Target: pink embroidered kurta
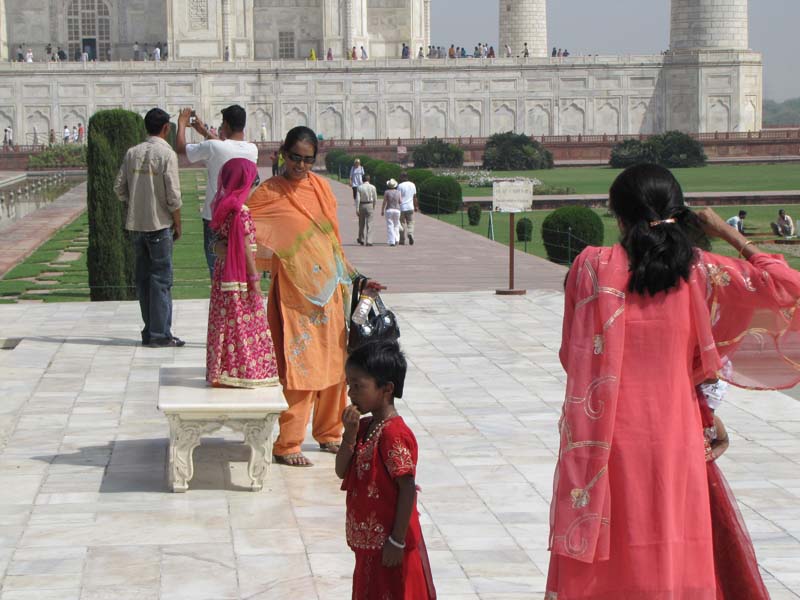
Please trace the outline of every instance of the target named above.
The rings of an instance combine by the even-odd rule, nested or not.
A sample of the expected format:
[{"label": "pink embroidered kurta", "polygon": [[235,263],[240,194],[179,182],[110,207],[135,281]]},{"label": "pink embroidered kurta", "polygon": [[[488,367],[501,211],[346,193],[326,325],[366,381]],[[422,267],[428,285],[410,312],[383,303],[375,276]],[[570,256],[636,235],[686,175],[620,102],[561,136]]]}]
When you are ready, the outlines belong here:
[{"label": "pink embroidered kurta", "polygon": [[[209,313],[207,343],[207,381],[212,384],[248,388],[278,385],[277,366],[262,296],[248,290],[247,282],[233,283],[223,283],[222,278],[225,256],[217,256],[212,283]],[[219,239],[226,239],[233,218],[240,218],[243,222],[248,251],[255,253],[256,246],[254,222],[245,206],[239,213],[231,213],[218,233]]]},{"label": "pink embroidered kurta", "polygon": [[717,600],[709,495],[700,412],[693,385],[716,374],[727,357],[733,366],[730,382],[759,389],[792,385],[800,379],[796,310],[800,296],[800,275],[779,258],[762,253],[745,262],[699,251],[689,279],[668,292],[648,296],[627,292],[628,264],[624,250],[618,245],[611,248],[587,248],[574,263],[567,284],[561,358],[568,375],[567,395],[560,424],[561,443],[551,511],[551,560],[547,587],[549,600]]},{"label": "pink embroidered kurta", "polygon": [[361,419],[354,455],[341,488],[347,491],[346,535],[348,544],[355,554],[356,562],[353,579],[352,600],[435,600],[436,596],[415,503],[406,535],[403,564],[395,569],[382,566],[382,549],[393,529],[399,491],[394,480],[405,475],[415,475],[417,459],[417,444],[413,433],[398,415],[378,425],[368,439],[366,433],[372,418]]}]

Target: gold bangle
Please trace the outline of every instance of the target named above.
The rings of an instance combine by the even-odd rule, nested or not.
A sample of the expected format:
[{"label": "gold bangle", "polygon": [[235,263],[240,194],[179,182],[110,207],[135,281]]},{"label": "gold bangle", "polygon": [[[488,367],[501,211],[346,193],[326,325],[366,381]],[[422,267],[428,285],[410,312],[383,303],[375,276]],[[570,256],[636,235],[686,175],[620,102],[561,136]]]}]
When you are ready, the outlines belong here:
[{"label": "gold bangle", "polygon": [[755,243],[751,240],[747,240],[742,246],[739,252],[739,258],[743,257],[743,253],[745,249],[748,245],[752,245]]}]

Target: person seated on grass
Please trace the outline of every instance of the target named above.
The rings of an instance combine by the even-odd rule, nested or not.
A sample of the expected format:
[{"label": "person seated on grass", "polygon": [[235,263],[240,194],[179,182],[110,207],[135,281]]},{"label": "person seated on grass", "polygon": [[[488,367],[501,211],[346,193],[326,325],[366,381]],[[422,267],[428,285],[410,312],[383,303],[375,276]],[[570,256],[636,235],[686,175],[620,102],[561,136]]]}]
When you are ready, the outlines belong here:
[{"label": "person seated on grass", "polygon": [[740,210],[737,215],[730,218],[726,221],[728,225],[735,228],[740,233],[744,234],[744,220],[748,213],[744,210]]},{"label": "person seated on grass", "polygon": [[795,227],[793,219],[785,213],[783,209],[778,210],[778,216],[777,221],[770,224],[773,232],[776,235],[784,237],[790,237],[795,235]]}]

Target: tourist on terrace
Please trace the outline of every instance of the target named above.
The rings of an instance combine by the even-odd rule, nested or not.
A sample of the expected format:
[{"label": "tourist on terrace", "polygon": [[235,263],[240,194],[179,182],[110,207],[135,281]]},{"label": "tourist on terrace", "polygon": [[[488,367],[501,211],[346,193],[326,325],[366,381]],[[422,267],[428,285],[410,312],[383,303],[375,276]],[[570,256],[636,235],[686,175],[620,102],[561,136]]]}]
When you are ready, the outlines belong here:
[{"label": "tourist on terrace", "polygon": [[524,44],[522,55],[522,57],[527,58],[530,56],[530,53],[527,42]]},{"label": "tourist on terrace", "polygon": [[256,388],[278,385],[277,366],[260,285],[261,273],[256,266],[255,226],[245,203],[258,181],[258,170],[255,164],[245,158],[235,158],[225,163],[220,172],[218,191],[212,205],[213,216],[211,226],[217,237],[219,246],[212,282],[209,308],[206,362],[206,379],[211,385],[221,387]]},{"label": "tourist on terrace", "polygon": [[318,138],[314,131],[306,127],[296,127],[289,131],[280,150],[287,164],[284,173],[261,184],[249,199],[248,204],[256,226],[256,239],[262,256],[267,250],[273,254],[270,262],[259,261],[259,267],[269,269],[272,277],[267,307],[268,319],[274,342],[280,380],[288,406],[280,418],[280,434],[272,449],[277,463],[304,468],[312,464],[300,450],[313,407],[313,435],[322,452],[338,452],[342,432],[341,417],[346,401],[344,374],[347,336],[346,319],[349,315],[351,278],[356,272],[346,260],[341,245],[335,197],[326,179],[311,173],[318,151]]},{"label": "tourist on terrace", "polygon": [[[735,500],[721,523],[713,532],[707,460],[715,460],[724,449],[725,434],[707,449],[695,385],[721,377],[749,389],[789,388],[800,382],[797,360],[800,349],[800,315],[795,310],[800,300],[800,275],[780,257],[764,253],[710,209],[692,213],[674,176],[661,166],[643,164],[626,169],[611,186],[609,208],[620,226],[621,242],[611,247],[587,247],[574,262],[567,278],[560,360],[567,374],[566,397],[560,421],[561,442],[552,500],[549,544],[551,555],[546,598],[596,600],[717,599],[717,576],[740,580],[741,598],[766,600],[754,556],[733,553],[727,542],[752,550],[746,531],[735,522]],[[702,250],[710,237],[721,239],[743,258],[730,258]],[[725,548],[719,548],[721,561],[715,565],[716,535],[727,536]],[[732,367],[727,377],[722,369],[728,359]],[[714,506],[714,526],[720,515]]]},{"label": "tourist on terrace", "polygon": [[332,49],[333,48],[329,48],[327,52],[326,60],[331,61],[335,58],[334,57]]},{"label": "tourist on terrace", "polygon": [[358,197],[358,188],[363,182],[364,173],[365,173],[364,169],[361,165],[360,159],[356,158],[351,168],[349,175],[350,185],[352,189],[353,197],[354,201],[357,201]]},{"label": "tourist on terrace", "polygon": [[70,142],[71,136],[70,130],[67,124],[64,126],[63,135],[63,142],[64,144],[68,144]]},{"label": "tourist on terrace", "polygon": [[368,55],[366,50],[364,46],[361,46],[360,49],[360,54],[361,60],[366,60],[368,59]]},{"label": "tourist on terrace", "polygon": [[[219,174],[224,164],[234,158],[245,158],[256,164],[258,160],[258,149],[256,145],[245,140],[246,112],[241,106],[233,105],[222,110],[222,124],[219,131],[220,135],[213,134],[197,115],[191,124],[192,108],[185,108],[179,113],[176,140],[176,150],[178,154],[185,154],[190,163],[202,162],[207,168],[207,179],[205,200],[202,211],[204,230],[204,249],[210,278],[213,275],[216,257],[213,250],[214,235],[210,225],[213,217],[211,205],[216,196]],[[186,126],[190,126],[205,139],[202,143],[191,144],[186,143]]]},{"label": "tourist on terrace", "polygon": [[125,229],[131,232],[135,254],[135,285],[144,325],[141,335],[142,344],[151,347],[179,347],[184,345],[183,341],[172,335],[172,297],[173,267],[172,262],[173,244],[181,238],[181,195],[177,156],[167,141],[170,131],[170,115],[157,107],[146,113],[144,122],[148,137],[146,141],[128,150],[118,174],[114,189],[119,199],[127,205]]},{"label": "tourist on terrace", "polygon": [[726,223],[730,226],[734,228],[740,233],[744,234],[744,221],[748,213],[744,210],[740,210],[737,215],[735,215],[727,220]]},{"label": "tourist on terrace", "polygon": [[139,61],[141,57],[140,51],[140,47],[138,41],[134,41],[133,49],[134,61]]},{"label": "tourist on terrace", "polygon": [[316,61],[317,59],[315,48],[312,47],[310,50],[308,59],[311,61]]},{"label": "tourist on terrace", "polygon": [[417,57],[418,59],[422,59],[425,58],[423,46],[420,46]]},{"label": "tourist on terrace", "polygon": [[778,217],[776,222],[771,223],[771,227],[774,234],[785,237],[789,237],[795,235],[795,225],[793,219],[785,213],[784,209],[780,209],[778,212]]},{"label": "tourist on terrace", "polygon": [[556,47],[554,46],[552,50],[551,56],[552,58],[556,58],[557,56],[557,52],[558,52]]},{"label": "tourist on terrace", "polygon": [[506,58],[510,58],[513,56],[512,51],[512,50],[509,44],[505,44],[505,56]]}]

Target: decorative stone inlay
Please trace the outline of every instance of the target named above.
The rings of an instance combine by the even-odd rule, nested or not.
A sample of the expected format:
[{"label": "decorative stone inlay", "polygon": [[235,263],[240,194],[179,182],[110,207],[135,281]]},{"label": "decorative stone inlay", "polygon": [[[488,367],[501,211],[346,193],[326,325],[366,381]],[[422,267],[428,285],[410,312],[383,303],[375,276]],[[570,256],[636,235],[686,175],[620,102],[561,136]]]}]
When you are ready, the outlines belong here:
[{"label": "decorative stone inlay", "polygon": [[188,12],[190,29],[195,30],[206,30],[209,28],[208,7],[208,0],[188,0]]}]

